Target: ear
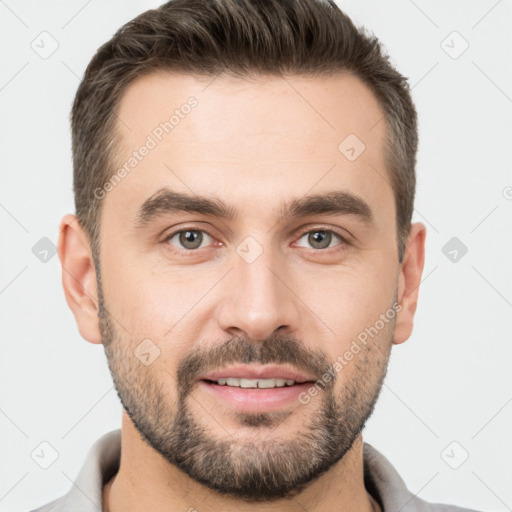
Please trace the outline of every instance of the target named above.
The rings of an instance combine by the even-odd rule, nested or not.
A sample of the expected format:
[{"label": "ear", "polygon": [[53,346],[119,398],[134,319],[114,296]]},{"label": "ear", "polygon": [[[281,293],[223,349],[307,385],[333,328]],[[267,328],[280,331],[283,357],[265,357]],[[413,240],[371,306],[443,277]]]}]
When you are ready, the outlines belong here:
[{"label": "ear", "polygon": [[98,344],[102,343],[101,332],[99,327],[97,289],[96,275],[92,253],[88,238],[75,215],[68,214],[63,217],[60,226],[58,249],[58,254],[62,268],[62,281],[66,300],[75,317],[79,331],[83,338],[92,343]]},{"label": "ear", "polygon": [[426,227],[421,223],[413,223],[407,241],[404,256],[399,274],[398,297],[398,301],[402,307],[397,313],[393,343],[398,344],[405,342],[411,335],[413,327],[413,319],[417,306],[419,287],[424,266],[425,250]]}]

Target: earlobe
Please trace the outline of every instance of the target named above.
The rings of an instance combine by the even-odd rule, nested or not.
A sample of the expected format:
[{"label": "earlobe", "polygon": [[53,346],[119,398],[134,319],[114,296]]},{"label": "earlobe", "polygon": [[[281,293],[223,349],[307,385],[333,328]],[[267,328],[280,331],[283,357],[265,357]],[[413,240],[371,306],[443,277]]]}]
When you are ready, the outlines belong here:
[{"label": "earlobe", "polygon": [[97,289],[96,275],[92,253],[88,239],[76,216],[71,214],[66,214],[61,221],[58,246],[58,253],[62,268],[62,282],[66,300],[75,317],[79,331],[83,338],[92,343],[102,343],[101,334],[99,327]]},{"label": "earlobe", "polygon": [[402,305],[401,309],[397,314],[395,326],[393,344],[399,344],[405,342],[410,336],[412,332],[414,315],[416,311],[421,278],[424,266],[425,250],[426,227],[421,223],[414,223],[411,227],[410,233],[408,237],[403,261],[400,268],[398,284],[398,302]]}]

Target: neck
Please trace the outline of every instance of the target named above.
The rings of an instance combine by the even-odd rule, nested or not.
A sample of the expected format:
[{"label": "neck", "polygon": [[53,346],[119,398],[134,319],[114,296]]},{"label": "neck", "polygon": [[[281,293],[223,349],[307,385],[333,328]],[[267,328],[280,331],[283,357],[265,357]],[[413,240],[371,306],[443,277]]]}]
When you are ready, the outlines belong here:
[{"label": "neck", "polygon": [[186,510],[208,512],[222,510],[228,512],[240,511],[242,505],[246,512],[274,511],[291,512],[308,510],[308,512],[332,512],[334,502],[337,510],[348,510],[360,512],[375,512],[378,507],[367,492],[364,485],[363,458],[363,443],[361,433],[356,439],[350,449],[340,461],[314,481],[299,494],[291,499],[285,499],[261,503],[249,503],[221,495],[198,483],[166,460],[143,440],[123,410],[120,470],[103,488],[103,512],[133,512],[137,510],[152,510],[152,512],[170,512]]}]

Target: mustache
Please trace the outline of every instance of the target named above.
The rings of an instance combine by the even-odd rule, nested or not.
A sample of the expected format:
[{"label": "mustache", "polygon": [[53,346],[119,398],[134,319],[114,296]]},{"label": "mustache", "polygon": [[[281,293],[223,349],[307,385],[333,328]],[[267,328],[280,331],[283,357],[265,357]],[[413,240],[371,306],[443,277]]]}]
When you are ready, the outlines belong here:
[{"label": "mustache", "polygon": [[[231,364],[248,364],[255,363],[263,365],[268,364],[275,364],[288,365],[295,369],[314,375],[316,379],[320,379],[330,366],[327,356],[323,352],[310,349],[301,342],[293,337],[276,334],[262,341],[252,341],[246,338],[236,337],[231,339],[224,343],[206,347],[197,346],[183,358],[179,365],[177,373],[177,383],[182,397],[188,394],[200,375],[208,371],[219,369]],[[328,383],[333,387],[335,378]]]}]

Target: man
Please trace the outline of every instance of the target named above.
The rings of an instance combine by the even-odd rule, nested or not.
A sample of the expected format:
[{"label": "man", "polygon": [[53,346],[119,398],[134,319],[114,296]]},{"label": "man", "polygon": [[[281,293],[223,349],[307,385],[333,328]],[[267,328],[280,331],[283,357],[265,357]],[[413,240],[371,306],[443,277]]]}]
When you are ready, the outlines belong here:
[{"label": "man", "polygon": [[99,49],[88,67],[73,104],[72,123],[76,215],[66,215],[61,222],[59,249],[65,294],[82,336],[91,343],[103,344],[123,410],[122,429],[108,433],[94,444],[70,493],[37,510],[42,511],[261,511],[409,511],[464,510],[457,507],[430,504],[414,496],[385,457],[362,439],[363,427],[372,413],[386,373],[391,347],[410,338],[424,262],[425,225],[411,222],[414,201],[417,140],[416,114],[406,79],[392,67],[376,39],[357,29],[333,2],[318,0],[173,0],[130,21]]}]

